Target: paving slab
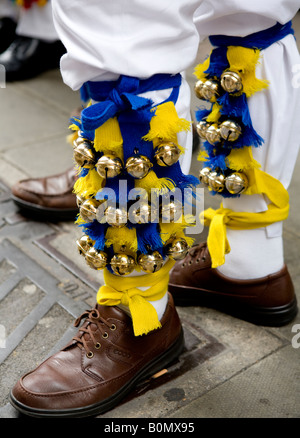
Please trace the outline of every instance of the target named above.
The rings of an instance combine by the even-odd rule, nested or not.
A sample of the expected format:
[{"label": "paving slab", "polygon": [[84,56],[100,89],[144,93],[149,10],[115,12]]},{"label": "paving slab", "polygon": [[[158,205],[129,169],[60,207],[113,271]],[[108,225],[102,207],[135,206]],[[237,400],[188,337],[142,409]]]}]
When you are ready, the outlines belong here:
[{"label": "paving slab", "polygon": [[[188,411],[190,403],[237,375],[243,372],[267,356],[273,353],[286,344],[286,341],[265,330],[247,323],[231,318],[209,309],[178,309],[187,337],[192,334],[197,340],[192,351],[186,351],[181,357],[178,364],[157,382],[158,387],[151,389],[141,396],[142,388],[137,389],[136,394],[140,394],[138,398],[134,398],[102,416],[106,418],[130,417],[135,418],[167,418],[171,417],[184,418],[181,414],[181,409],[185,407],[184,414]],[[191,417],[200,418],[194,409]],[[226,395],[230,397],[230,392]]]},{"label": "paving slab", "polygon": [[[299,358],[297,351],[290,346],[286,346],[259,361],[251,367],[239,373],[229,380],[219,385],[202,396],[197,398],[186,407],[179,408],[176,412],[174,417],[181,418],[299,418],[299,393],[300,389]],[[294,386],[294,391],[289,390]]]}]

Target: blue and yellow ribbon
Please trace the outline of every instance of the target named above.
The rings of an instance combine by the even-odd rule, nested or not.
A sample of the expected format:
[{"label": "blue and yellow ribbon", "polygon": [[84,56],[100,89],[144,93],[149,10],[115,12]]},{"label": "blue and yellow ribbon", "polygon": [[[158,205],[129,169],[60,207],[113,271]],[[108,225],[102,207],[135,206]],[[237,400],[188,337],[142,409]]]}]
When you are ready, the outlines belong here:
[{"label": "blue and yellow ribbon", "polygon": [[[234,229],[251,229],[265,227],[275,222],[284,220],[288,217],[289,207],[289,194],[279,181],[261,170],[259,164],[252,157],[252,147],[260,147],[264,141],[253,127],[248,104],[248,98],[268,87],[268,82],[256,78],[255,71],[262,51],[288,35],[293,35],[292,21],[282,25],[278,23],[269,29],[243,37],[237,37],[218,35],[210,37],[210,42],[215,47],[204,63],[198,65],[195,70],[195,74],[198,79],[203,81],[209,79],[219,80],[223,72],[230,71],[238,74],[242,81],[243,87],[241,91],[233,94],[225,92],[215,98],[210,109],[205,108],[197,110],[196,117],[198,121],[203,120],[218,124],[221,120],[232,119],[237,121],[242,128],[242,134],[235,142],[223,141],[221,146],[217,144],[213,145],[206,141],[202,144],[204,148],[199,155],[199,160],[205,162],[206,166],[213,170],[224,172],[241,172],[245,174],[249,182],[249,187],[242,193],[246,195],[259,194],[266,195],[270,202],[267,211],[259,213],[234,212],[221,206],[218,210],[209,209],[204,211],[201,217],[205,225],[209,226],[208,245],[212,260],[212,267],[217,267],[225,263],[225,255],[230,249],[226,236],[226,227]],[[230,194],[226,189],[220,194],[224,197],[237,197],[241,195]],[[212,194],[217,194],[212,189]]]},{"label": "blue and yellow ribbon", "polygon": [[169,259],[160,270],[153,274],[149,274],[143,275],[142,280],[143,287],[147,287],[146,292],[138,288],[141,287],[141,277],[132,277],[120,278],[112,274],[107,270],[104,271],[104,275],[105,285],[100,288],[97,295],[97,302],[102,305],[117,306],[121,304],[129,308],[132,318],[134,334],[138,336],[148,333],[161,327],[156,311],[149,301],[156,301],[162,298],[167,293],[169,278],[169,271],[175,263]]}]

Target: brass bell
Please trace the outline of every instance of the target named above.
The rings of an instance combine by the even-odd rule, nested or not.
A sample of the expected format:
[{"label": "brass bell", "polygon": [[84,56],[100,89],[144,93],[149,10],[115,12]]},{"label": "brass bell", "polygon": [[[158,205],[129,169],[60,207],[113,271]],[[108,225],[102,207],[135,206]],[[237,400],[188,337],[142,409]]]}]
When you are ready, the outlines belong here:
[{"label": "brass bell", "polygon": [[208,178],[211,171],[212,170],[208,167],[205,167],[200,170],[199,175],[200,182],[207,186],[208,186],[209,182],[209,180]]},{"label": "brass bell", "polygon": [[161,208],[161,219],[163,223],[170,223],[177,222],[180,218],[182,215],[182,203],[178,201],[171,201],[171,202],[167,204],[163,204]]},{"label": "brass bell", "polygon": [[105,179],[108,178],[113,178],[117,176],[121,173],[123,165],[121,160],[117,157],[116,156],[111,154],[106,154],[108,155],[104,155],[97,161],[96,168],[98,173],[101,177]]},{"label": "brass bell", "polygon": [[189,247],[185,239],[181,238],[177,238],[179,239],[174,239],[171,243],[167,245],[167,253],[170,258],[174,260],[181,260],[185,258],[188,252],[189,248]]},{"label": "brass bell", "polygon": [[148,173],[153,165],[147,157],[142,155],[135,155],[135,156],[128,158],[126,162],[125,167],[128,173],[133,177],[137,179],[141,179],[145,177]]},{"label": "brass bell", "polygon": [[216,81],[212,80],[208,80],[206,81],[205,81],[201,89],[202,99],[212,102],[219,96],[219,83]]},{"label": "brass bell", "polygon": [[248,185],[248,180],[246,176],[242,173],[236,172],[237,173],[233,173],[226,178],[225,182],[225,186],[229,193],[234,194],[240,194],[242,193],[247,189]]},{"label": "brass bell", "polygon": [[154,222],[158,217],[158,213],[156,208],[155,210],[148,202],[141,202],[137,204],[137,206],[130,209],[129,214],[129,218],[131,223],[141,224],[145,224],[150,222]]},{"label": "brass bell", "polygon": [[80,145],[80,144],[84,142],[85,139],[83,137],[79,137],[79,135],[73,142],[73,147],[75,148]]},{"label": "brass bell", "polygon": [[161,269],[164,263],[163,257],[161,255],[158,251],[155,251],[151,254],[144,254],[140,255],[138,259],[138,263],[142,270],[147,273],[154,273]]},{"label": "brass bell", "polygon": [[204,120],[200,120],[196,125],[196,130],[200,138],[206,140],[206,132],[210,125],[209,123]]},{"label": "brass bell", "polygon": [[88,235],[84,235],[79,239],[77,240],[76,245],[77,243],[77,248],[80,255],[85,255],[85,254],[89,249],[89,248],[93,246],[94,242]]},{"label": "brass bell", "polygon": [[194,90],[195,94],[197,98],[202,99],[203,99],[202,92],[202,88],[204,84],[205,83],[201,80],[199,80],[195,83]]},{"label": "brass bell", "polygon": [[106,253],[105,252],[96,250],[94,247],[90,247],[92,248],[89,248],[85,255],[85,259],[88,265],[92,268],[96,270],[104,269],[106,267],[108,258]]},{"label": "brass bell", "polygon": [[134,258],[128,255],[121,253],[116,253],[111,260],[110,264],[112,269],[114,273],[121,276],[130,274],[135,268],[135,262]]},{"label": "brass bell", "polygon": [[220,132],[220,130],[216,124],[212,124],[214,125],[209,126],[206,131],[206,139],[209,143],[213,145],[220,142],[222,139]]},{"label": "brass bell", "polygon": [[84,141],[74,148],[74,159],[76,162],[80,167],[89,168],[94,167],[95,163],[95,156],[91,146],[87,141]]},{"label": "brass bell", "polygon": [[221,136],[224,140],[231,141],[236,141],[240,136],[242,132],[242,129],[240,125],[234,121],[230,120],[228,120],[221,123],[220,128],[220,132]]},{"label": "brass bell", "polygon": [[160,144],[157,149],[155,156],[158,165],[163,166],[171,166],[176,163],[179,159],[181,151],[180,150],[175,143],[170,142],[166,142]]},{"label": "brass bell", "polygon": [[210,173],[208,177],[209,187],[213,190],[217,192],[221,192],[224,190],[225,184],[225,178],[223,174],[219,174],[218,172],[214,171]]},{"label": "brass bell", "polygon": [[110,206],[105,210],[105,215],[106,221],[108,224],[116,228],[120,228],[125,227],[128,221],[128,213],[126,209],[121,208],[117,208]]},{"label": "brass bell", "polygon": [[86,200],[81,204],[80,209],[80,215],[82,219],[86,222],[91,222],[97,219],[97,209],[100,203],[96,199],[92,198],[87,200]]},{"label": "brass bell", "polygon": [[83,203],[86,199],[85,197],[81,195],[77,195],[76,198],[76,203],[78,208],[80,208]]},{"label": "brass bell", "polygon": [[85,142],[91,146],[92,144],[92,142],[83,136],[83,135],[82,131],[78,131],[78,135],[77,137],[73,142],[73,146],[76,147]]},{"label": "brass bell", "polygon": [[230,71],[226,71],[222,73],[221,78],[221,85],[224,90],[229,93],[235,93],[240,92],[243,88],[242,80],[239,74],[235,72]]}]

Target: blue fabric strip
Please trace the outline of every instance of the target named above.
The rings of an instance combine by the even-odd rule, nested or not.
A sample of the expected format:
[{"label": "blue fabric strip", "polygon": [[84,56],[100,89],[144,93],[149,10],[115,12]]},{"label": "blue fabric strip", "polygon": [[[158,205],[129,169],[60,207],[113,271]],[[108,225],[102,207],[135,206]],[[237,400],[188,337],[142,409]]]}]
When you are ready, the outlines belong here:
[{"label": "blue fabric strip", "polygon": [[82,111],[81,118],[82,129],[88,133],[96,129],[108,120],[118,114],[132,110],[138,112],[140,118],[146,122],[151,120],[152,116],[150,111],[153,106],[152,100],[138,95],[151,91],[169,89],[173,89],[167,101],[171,100],[175,104],[178,98],[181,81],[181,74],[173,75],[159,74],[151,77],[145,80],[140,80],[137,78],[126,76],[120,76],[119,81],[90,82],[86,83],[84,87],[90,98],[98,102]]},{"label": "blue fabric strip", "polygon": [[254,33],[244,37],[236,37],[232,36],[220,35],[210,36],[209,39],[212,45],[217,47],[232,46],[240,46],[248,48],[256,48],[260,50],[263,50],[290,34],[294,35],[294,31],[292,28],[292,21],[290,21],[283,25],[278,23],[272,27],[262,31]]},{"label": "blue fabric strip", "polygon": [[136,94],[141,94],[146,92],[171,88],[179,88],[181,84],[181,75],[179,74],[174,75],[166,74],[157,74],[147,79],[141,80],[136,78],[122,75],[117,81],[88,82],[84,84],[85,91],[90,97],[92,99],[98,102],[106,99],[111,91],[115,89],[128,92],[132,91]]}]

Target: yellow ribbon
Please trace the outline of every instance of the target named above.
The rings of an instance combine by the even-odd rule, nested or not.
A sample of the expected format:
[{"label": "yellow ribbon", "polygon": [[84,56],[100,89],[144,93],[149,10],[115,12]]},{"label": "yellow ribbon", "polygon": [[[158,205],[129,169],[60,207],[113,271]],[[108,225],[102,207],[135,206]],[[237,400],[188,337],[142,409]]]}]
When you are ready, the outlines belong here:
[{"label": "yellow ribbon", "polygon": [[243,85],[242,93],[249,97],[258,92],[268,87],[268,82],[264,80],[256,79],[256,66],[258,65],[261,54],[260,50],[238,46],[229,46],[227,50],[227,57],[229,65],[228,70],[233,71],[237,73],[241,76]]},{"label": "yellow ribbon", "polygon": [[[164,266],[158,271],[152,274],[146,274],[142,276],[126,277],[119,277],[112,274],[107,270],[104,271],[104,275],[105,285],[100,288],[97,295],[97,301],[100,305],[113,306],[121,304],[128,306],[132,317],[133,327],[135,336],[139,336],[161,327],[156,311],[152,305],[147,301],[155,301],[160,299],[164,296],[168,289],[169,276],[169,272],[175,262],[169,259]],[[147,291],[142,291],[137,287],[148,287]]]},{"label": "yellow ribbon", "polygon": [[219,209],[215,210],[210,208],[200,214],[200,218],[203,222],[205,226],[209,226],[209,232],[207,242],[212,261],[212,267],[215,268],[225,263],[225,254],[230,253],[230,246],[226,236],[226,226],[234,230],[251,229],[265,227],[273,223],[287,219],[289,212],[289,194],[280,181],[268,174],[258,169],[254,168],[246,172],[250,182],[252,180],[246,193],[249,194],[263,194],[267,196],[271,202],[266,211],[257,213],[243,212],[235,212],[229,209],[223,208],[222,203]]},{"label": "yellow ribbon", "polygon": [[[242,80],[243,86],[243,90],[239,93],[244,93],[248,97],[268,87],[268,82],[260,79],[256,78],[256,66],[258,65],[261,54],[260,50],[238,46],[228,46],[227,50],[228,70],[233,71],[239,74]],[[204,81],[208,78],[208,74],[206,72],[210,65],[210,55],[204,62],[197,65],[194,72],[197,79]],[[216,103],[216,97],[211,100]],[[215,106],[214,110],[216,110]]]},{"label": "yellow ribbon", "polygon": [[289,204],[282,208],[279,208],[273,204],[269,204],[268,210],[259,213],[239,212],[235,212],[222,206],[219,210],[208,209],[203,212],[201,217],[204,221],[204,225],[210,227],[207,242],[212,261],[212,267],[215,268],[225,263],[225,254],[230,253],[230,247],[226,235],[226,226],[234,230],[251,229],[265,227],[275,222],[285,220],[288,216]]}]

